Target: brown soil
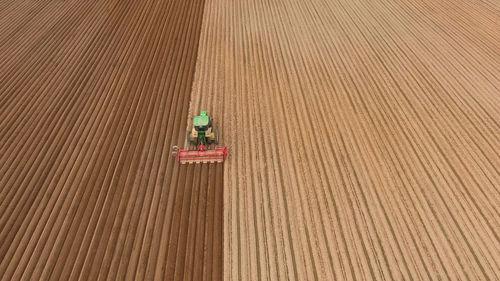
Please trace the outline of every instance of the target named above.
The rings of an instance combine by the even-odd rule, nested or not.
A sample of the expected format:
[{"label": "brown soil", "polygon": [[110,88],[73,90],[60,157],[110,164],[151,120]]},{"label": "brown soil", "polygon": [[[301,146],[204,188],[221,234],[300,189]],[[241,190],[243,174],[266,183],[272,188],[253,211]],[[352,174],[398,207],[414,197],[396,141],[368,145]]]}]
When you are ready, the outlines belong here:
[{"label": "brown soil", "polygon": [[221,280],[222,271],[222,166],[205,165],[179,167],[169,153],[173,144],[183,143],[191,87],[194,74],[204,3],[198,0],[172,1],[0,1],[0,280],[138,280],[154,278],[168,280]]},{"label": "brown soil", "polygon": [[[495,1],[379,0],[296,0],[78,1],[0,0],[0,280],[377,280],[496,280],[500,271],[500,190],[500,54],[499,5]],[[223,165],[177,166],[170,154],[171,145],[184,143],[188,109],[191,114],[207,108],[231,151],[228,161]]]},{"label": "brown soil", "polygon": [[224,167],[224,280],[495,280],[500,269],[500,38],[498,1],[436,0],[331,0],[257,0],[245,1],[214,0],[207,1],[190,112],[196,112],[202,108],[212,112],[230,149],[230,157]]}]

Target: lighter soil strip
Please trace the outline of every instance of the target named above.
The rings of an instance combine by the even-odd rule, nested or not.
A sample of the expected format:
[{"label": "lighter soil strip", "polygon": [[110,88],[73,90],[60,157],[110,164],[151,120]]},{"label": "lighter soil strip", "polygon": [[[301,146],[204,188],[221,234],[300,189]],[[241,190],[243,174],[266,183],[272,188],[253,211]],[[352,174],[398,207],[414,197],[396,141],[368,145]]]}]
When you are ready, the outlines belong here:
[{"label": "lighter soil strip", "polygon": [[206,2],[190,110],[191,114],[205,108],[213,115],[231,154],[224,168],[224,280],[496,280],[500,271],[500,84],[500,15],[495,1],[317,0],[261,0],[241,1],[214,0]]}]

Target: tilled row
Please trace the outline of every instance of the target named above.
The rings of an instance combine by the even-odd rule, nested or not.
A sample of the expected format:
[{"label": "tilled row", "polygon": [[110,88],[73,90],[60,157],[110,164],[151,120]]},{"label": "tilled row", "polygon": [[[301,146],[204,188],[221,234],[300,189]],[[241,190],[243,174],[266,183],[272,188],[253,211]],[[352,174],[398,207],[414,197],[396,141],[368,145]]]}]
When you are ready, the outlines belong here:
[{"label": "tilled row", "polygon": [[224,199],[224,276],[226,280],[495,280],[500,272],[500,169],[500,74],[500,30],[498,26],[500,15],[494,1],[447,0],[374,0],[252,0],[248,1],[215,0],[207,2],[192,97],[191,113],[206,108],[219,120],[224,142],[231,150],[231,159],[225,164]]},{"label": "tilled row", "polygon": [[150,279],[179,280],[192,277],[198,280],[220,280],[222,264],[222,167],[218,165],[179,166],[171,155],[171,146],[183,142],[204,6],[203,0],[176,1],[31,1],[0,1],[0,135],[0,280],[133,280]]}]

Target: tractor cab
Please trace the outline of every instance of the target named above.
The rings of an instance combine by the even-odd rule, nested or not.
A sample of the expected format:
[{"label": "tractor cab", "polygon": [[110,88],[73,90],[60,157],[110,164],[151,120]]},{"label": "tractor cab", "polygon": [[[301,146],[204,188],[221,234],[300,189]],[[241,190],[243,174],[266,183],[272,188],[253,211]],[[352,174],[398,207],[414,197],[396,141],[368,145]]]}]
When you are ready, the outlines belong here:
[{"label": "tractor cab", "polygon": [[212,118],[208,116],[207,111],[203,110],[199,115],[192,118],[193,126],[192,130],[187,132],[187,137],[186,135],[188,145],[195,146],[215,144],[218,144],[218,134],[217,130],[213,130],[212,125]]},{"label": "tractor cab", "polygon": [[212,122],[211,118],[207,115],[207,111],[201,111],[200,115],[193,118],[193,123],[194,129],[198,132],[204,132],[208,130],[212,126]]}]

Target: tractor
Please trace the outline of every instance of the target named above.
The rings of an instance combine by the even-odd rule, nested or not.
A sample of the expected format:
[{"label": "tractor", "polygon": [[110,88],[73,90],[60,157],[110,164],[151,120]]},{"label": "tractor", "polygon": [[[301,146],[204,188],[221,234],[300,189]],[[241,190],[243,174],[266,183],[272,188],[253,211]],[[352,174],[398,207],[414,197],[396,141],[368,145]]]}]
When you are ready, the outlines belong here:
[{"label": "tractor", "polygon": [[207,111],[203,110],[199,116],[195,116],[192,120],[193,120],[193,127],[191,131],[187,131],[186,138],[188,146],[194,146],[198,147],[200,144],[205,146],[213,144],[218,144],[218,131],[213,129],[213,119],[207,115]]},{"label": "tractor", "polygon": [[219,147],[219,138],[218,131],[213,128],[213,119],[207,115],[207,111],[203,110],[199,113],[201,114],[192,118],[193,124],[193,128],[186,132],[187,149],[182,149],[174,145],[172,154],[181,164],[204,163],[223,163],[227,157],[228,153],[227,147]]}]

